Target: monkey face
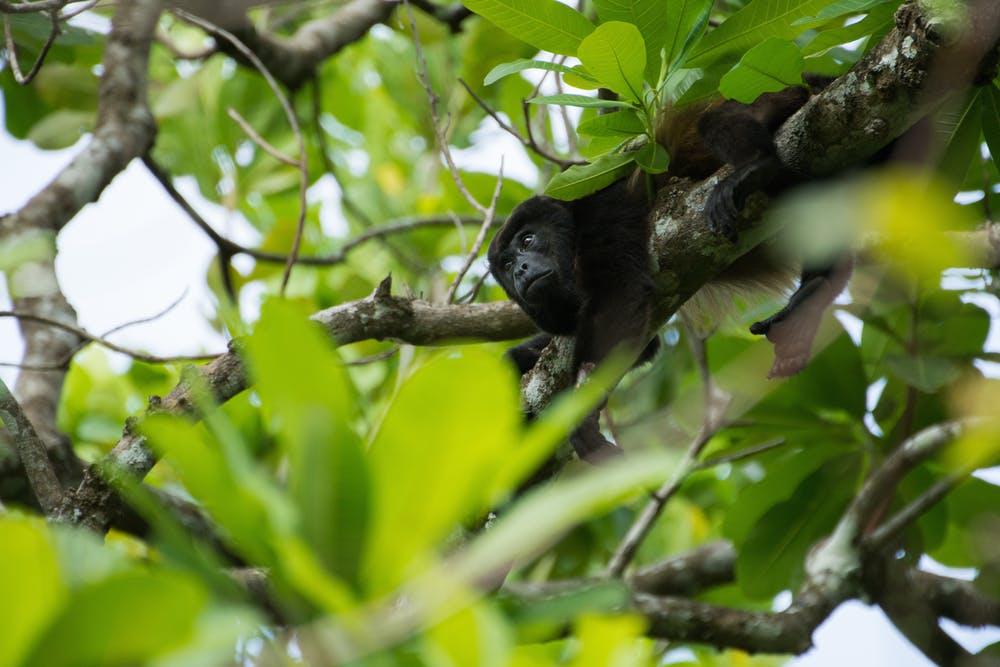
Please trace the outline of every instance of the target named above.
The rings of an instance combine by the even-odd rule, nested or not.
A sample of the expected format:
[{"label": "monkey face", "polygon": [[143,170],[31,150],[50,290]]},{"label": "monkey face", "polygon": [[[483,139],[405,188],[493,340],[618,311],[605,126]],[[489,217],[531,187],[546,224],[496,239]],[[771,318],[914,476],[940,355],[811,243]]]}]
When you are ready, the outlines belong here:
[{"label": "monkey face", "polygon": [[565,335],[574,333],[581,302],[578,292],[575,271],[575,245],[573,216],[565,205],[547,197],[534,197],[517,206],[491,244],[488,254],[492,273],[511,298],[516,301],[540,328],[550,333]]}]

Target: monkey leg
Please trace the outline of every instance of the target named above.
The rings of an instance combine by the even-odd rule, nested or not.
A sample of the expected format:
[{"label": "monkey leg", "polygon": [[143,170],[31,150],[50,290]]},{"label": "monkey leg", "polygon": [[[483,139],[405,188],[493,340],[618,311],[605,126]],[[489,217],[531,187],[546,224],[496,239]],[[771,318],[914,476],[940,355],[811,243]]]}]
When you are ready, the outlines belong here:
[{"label": "monkey leg", "polygon": [[767,319],[754,323],[750,328],[751,333],[765,336],[774,344],[775,360],[767,377],[787,377],[798,373],[808,363],[813,342],[823,314],[827,308],[846,286],[853,268],[853,260],[847,259],[822,270],[804,270],[800,286],[790,298],[786,306]]}]

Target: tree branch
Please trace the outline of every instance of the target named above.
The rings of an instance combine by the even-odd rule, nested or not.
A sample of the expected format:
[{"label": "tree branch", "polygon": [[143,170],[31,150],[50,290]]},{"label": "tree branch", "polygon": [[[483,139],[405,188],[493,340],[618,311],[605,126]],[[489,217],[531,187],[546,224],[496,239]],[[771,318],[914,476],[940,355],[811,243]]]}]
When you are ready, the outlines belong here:
[{"label": "tree branch", "polygon": [[[389,340],[416,345],[433,345],[467,340],[486,341],[505,340],[530,335],[536,328],[515,304],[509,302],[463,305],[438,305],[422,300],[391,296],[390,281],[386,278],[371,296],[319,312],[311,318],[321,325],[340,346],[368,339]],[[121,510],[120,501],[96,469],[107,470],[111,474],[126,474],[142,479],[157,460],[130,423],[126,427],[123,437],[99,465],[92,466],[74,495],[73,503],[85,505],[87,512],[71,512],[70,506],[64,505],[64,512],[71,520],[101,532],[105,531]],[[218,403],[225,402],[249,386],[245,369],[239,357],[237,344],[230,351],[206,365],[192,370]],[[150,401],[150,411],[195,416],[191,382],[183,380],[163,399],[153,397]]]},{"label": "tree branch", "polygon": [[54,516],[64,497],[64,492],[51,462],[48,457],[45,444],[41,439],[4,382],[0,379],[0,419],[15,446],[35,496],[46,515],[50,517]]}]

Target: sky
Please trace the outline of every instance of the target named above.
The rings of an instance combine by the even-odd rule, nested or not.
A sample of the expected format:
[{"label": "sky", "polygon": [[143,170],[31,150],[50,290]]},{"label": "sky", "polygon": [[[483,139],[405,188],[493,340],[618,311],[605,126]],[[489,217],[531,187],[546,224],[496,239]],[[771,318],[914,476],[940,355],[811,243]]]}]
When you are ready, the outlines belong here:
[{"label": "sky", "polygon": [[[78,315],[80,327],[99,334],[119,325],[156,314],[180,298],[180,303],[164,317],[128,328],[109,337],[115,342],[161,355],[176,355],[225,350],[225,339],[205,322],[205,314],[212,312],[212,298],[205,285],[205,274],[213,258],[214,247],[136,161],[108,187],[98,202],[85,207],[58,236],[59,252],[56,269],[63,290]],[[895,630],[879,610],[856,601],[844,604],[814,633],[815,648],[787,663],[793,667],[934,667]],[[41,152],[28,142],[17,141],[0,129],[0,214],[16,210],[43,186],[85,145],[86,138],[69,150]],[[23,348],[14,321],[0,317],[0,361],[17,362]],[[973,651],[1000,638],[997,630],[972,631],[952,625],[947,629]],[[197,196],[192,183],[180,180],[179,187],[210,221],[227,220],[222,210]],[[254,232],[246,225],[230,221],[229,227],[216,227],[238,242],[253,244]],[[6,287],[0,275],[0,309],[11,309]],[[465,154],[458,157],[467,165],[482,163],[483,155]],[[17,371],[0,367],[0,377],[11,384]],[[943,570],[929,561],[924,568],[969,577],[972,573]],[[505,161],[505,173],[516,175],[517,159]],[[775,604],[787,604],[791,597],[785,594]],[[994,336],[999,333],[994,319]]]}]

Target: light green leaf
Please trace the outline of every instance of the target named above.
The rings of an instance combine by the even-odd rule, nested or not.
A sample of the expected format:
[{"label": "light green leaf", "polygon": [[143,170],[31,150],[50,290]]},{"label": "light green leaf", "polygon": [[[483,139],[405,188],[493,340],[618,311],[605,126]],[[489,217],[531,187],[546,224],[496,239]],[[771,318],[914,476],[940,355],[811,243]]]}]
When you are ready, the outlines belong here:
[{"label": "light green leaf", "polygon": [[634,153],[616,153],[600,157],[591,164],[580,166],[575,165],[555,176],[546,187],[545,193],[555,198],[569,201],[580,198],[604,188],[627,175],[633,167],[635,157]]},{"label": "light green leaf", "polygon": [[520,441],[522,428],[516,379],[504,359],[469,348],[456,348],[449,354],[436,355],[403,383],[392,402],[370,448],[374,505],[377,509],[366,551],[365,570],[367,583],[372,591],[384,592],[392,588],[426,564],[442,541],[460,522],[483,512],[492,498],[493,483],[507,457]]},{"label": "light green leaf", "polygon": [[737,65],[722,77],[719,87],[720,92],[726,97],[748,104],[753,102],[759,95],[769,92],[776,92],[792,86],[802,84],[802,74],[804,67],[804,60],[798,48],[794,43],[784,40],[773,38],[759,44],[746,53]]},{"label": "light green leaf", "polygon": [[643,38],[636,26],[620,21],[612,21],[600,25],[580,43],[578,55],[584,67],[598,79],[602,84],[625,98],[637,103],[642,101],[643,87],[643,75],[646,64],[646,53]]},{"label": "light green leaf", "polygon": [[628,23],[634,25],[642,36],[646,50],[646,67],[645,80],[654,85],[659,75],[661,58],[660,53],[666,40],[667,29],[671,25],[667,16],[667,8],[673,3],[666,3],[659,0],[595,0],[594,6],[602,23],[615,21]]},{"label": "light green leaf", "polygon": [[575,56],[582,40],[593,31],[594,26],[586,17],[570,7],[555,0],[465,0],[466,7],[495,24],[512,35],[537,48],[559,54]]},{"label": "light green leaf", "polygon": [[3,639],[0,643],[0,665],[20,665],[25,654],[62,606],[68,595],[45,524],[41,521],[5,517],[0,519],[0,578],[0,588],[7,603],[0,606],[0,625],[3,629]]},{"label": "light green leaf", "polygon": [[305,310],[283,300],[273,299],[266,303],[254,332],[246,341],[249,365],[265,410],[290,456],[289,487],[297,508],[305,539],[317,552],[330,571],[347,580],[355,579],[364,541],[369,512],[369,475],[360,438],[350,426],[358,417],[356,392],[330,340],[317,325],[307,319]]},{"label": "light green leaf", "polygon": [[587,108],[632,108],[629,103],[615,100],[605,100],[589,96],[573,94],[554,94],[556,95],[538,96],[529,100],[529,103],[536,104],[554,104]]},{"label": "light green leaf", "polygon": [[[119,573],[76,591],[70,602],[36,646],[34,653],[25,664],[53,666],[146,664],[153,658],[178,647],[190,637],[195,620],[207,601],[207,592],[195,579],[159,567],[155,572],[135,571]],[[141,632],[136,630],[136,619],[142,619],[143,625]]]},{"label": "light green leaf", "polygon": [[499,65],[489,72],[484,79],[484,85],[489,85],[503,78],[528,69],[539,69],[577,76],[586,80],[599,83],[582,68],[572,68],[556,63],[531,59],[520,59]]},{"label": "light green leaf", "polygon": [[684,65],[688,67],[704,67],[728,56],[745,51],[770,38],[791,39],[819,22],[815,21],[799,25],[793,23],[799,19],[810,16],[830,4],[830,0],[754,0],[719,26],[707,34],[693,47],[690,57]]}]

